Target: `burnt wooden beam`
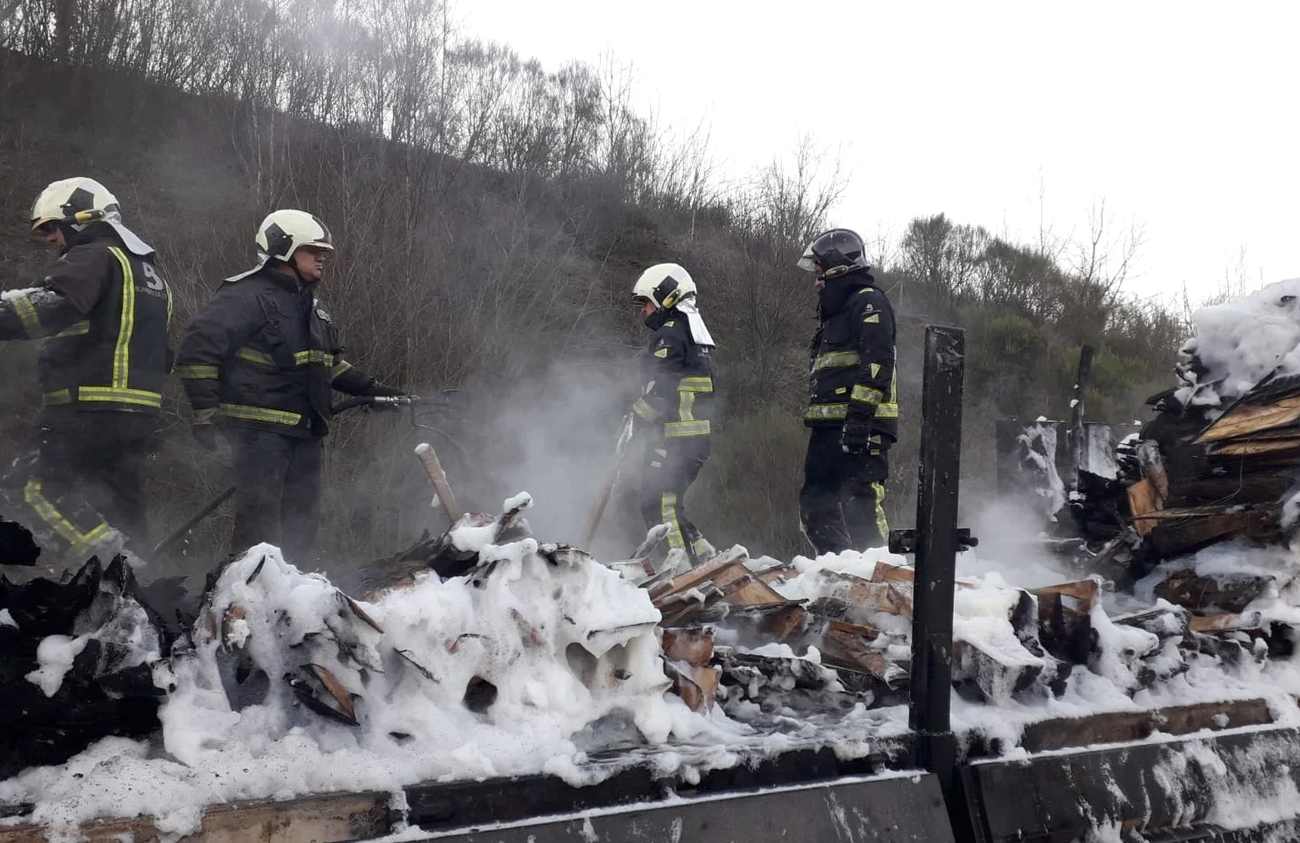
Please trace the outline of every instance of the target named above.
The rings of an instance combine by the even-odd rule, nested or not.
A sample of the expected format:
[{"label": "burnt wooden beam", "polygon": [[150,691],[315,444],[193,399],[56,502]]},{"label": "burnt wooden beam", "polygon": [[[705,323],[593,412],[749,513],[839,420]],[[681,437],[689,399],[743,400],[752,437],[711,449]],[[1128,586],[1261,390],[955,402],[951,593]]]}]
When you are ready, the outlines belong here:
[{"label": "burnt wooden beam", "polygon": [[916,735],[917,765],[935,773],[950,807],[957,808],[955,764],[956,746],[950,723],[953,658],[953,613],[956,553],[959,547],[957,524],[964,362],[964,331],[955,327],[927,326],[925,340],[919,482],[915,538],[915,578],[909,723]]}]

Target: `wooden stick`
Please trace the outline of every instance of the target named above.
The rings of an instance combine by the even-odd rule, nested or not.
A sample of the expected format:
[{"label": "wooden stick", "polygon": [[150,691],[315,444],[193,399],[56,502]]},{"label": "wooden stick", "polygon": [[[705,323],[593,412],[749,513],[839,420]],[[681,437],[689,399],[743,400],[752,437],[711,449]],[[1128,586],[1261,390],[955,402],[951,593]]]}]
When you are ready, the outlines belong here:
[{"label": "wooden stick", "polygon": [[434,448],[429,443],[422,443],[415,448],[415,453],[423,465],[438,498],[446,511],[451,523],[455,524],[463,514],[459,507],[444,470],[441,465]]}]

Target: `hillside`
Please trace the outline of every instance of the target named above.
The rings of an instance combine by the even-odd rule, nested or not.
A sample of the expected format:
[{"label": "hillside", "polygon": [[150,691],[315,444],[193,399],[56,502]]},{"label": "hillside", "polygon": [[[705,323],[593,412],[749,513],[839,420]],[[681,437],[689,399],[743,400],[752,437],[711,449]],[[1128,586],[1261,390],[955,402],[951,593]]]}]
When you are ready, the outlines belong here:
[{"label": "hillside", "polygon": [[[314,113],[292,115],[218,91],[188,92],[108,61],[71,66],[8,50],[0,53],[0,286],[23,286],[46,258],[25,236],[29,201],[49,179],[90,174],[116,190],[130,224],[155,246],[177,295],[176,332],[222,278],[250,265],[252,227],[272,207],[307,207],[329,222],[341,249],[324,289],[356,363],[387,380],[417,391],[458,388],[455,416],[438,420],[435,442],[469,505],[491,510],[503,497],[525,488],[547,504],[531,518],[555,538],[576,538],[627,402],[642,331],[626,293],[641,267],[665,259],[685,264],[700,282],[702,308],[718,341],[723,433],[690,501],[696,520],[718,545],[739,541],[775,556],[803,551],[796,507],[804,434],[798,418],[815,307],[811,280],[792,266],[804,236],[825,222],[825,208],[772,188],[790,185],[793,171],[775,166],[744,195],[705,194],[670,178],[686,154],[641,135],[640,170],[615,153],[612,125],[592,123],[589,148],[568,164],[522,162],[502,151],[518,115],[501,104],[486,112],[480,147],[429,143]],[[911,523],[919,401],[919,343],[926,320],[960,323],[971,331],[963,470],[972,507],[992,488],[994,418],[1065,412],[1079,342],[1100,346],[1090,406],[1115,421],[1132,419],[1141,397],[1166,380],[1181,329],[1168,315],[1131,304],[1097,279],[1081,277],[1054,258],[938,217],[917,221],[879,273],[899,308],[902,434],[894,453],[888,510],[896,526]],[[327,457],[328,492],[323,538],[331,568],[385,554],[433,525],[411,446],[429,435],[392,416],[341,421]],[[150,470],[158,497],[154,531],[166,532],[224,485],[219,468],[188,442],[187,417],[174,390],[165,407],[166,446]],[[29,348],[5,355],[0,407],[6,462],[37,406]],[[463,61],[480,68],[508,67],[547,91],[573,91],[575,69],[549,76],[494,48],[482,47]],[[641,531],[633,501],[624,499],[600,543],[615,553]],[[227,526],[215,518],[192,541],[194,572],[219,556]],[[625,106],[595,83],[590,93],[614,115]],[[458,75],[467,98],[484,82]],[[532,146],[562,143],[553,133]]]}]

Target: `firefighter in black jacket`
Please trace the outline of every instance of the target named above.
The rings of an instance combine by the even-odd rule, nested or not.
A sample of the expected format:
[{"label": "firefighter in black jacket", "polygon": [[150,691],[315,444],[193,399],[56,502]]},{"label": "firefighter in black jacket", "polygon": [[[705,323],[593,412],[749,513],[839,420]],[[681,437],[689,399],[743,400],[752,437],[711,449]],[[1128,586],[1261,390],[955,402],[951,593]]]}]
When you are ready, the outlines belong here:
[{"label": "firefighter in black jacket", "polygon": [[226,279],[207,306],[190,323],[183,339],[176,367],[192,406],[194,435],[205,447],[216,449],[218,424],[231,447],[237,489],[233,547],[237,552],[262,541],[278,544],[291,561],[312,560],[320,510],[322,441],[329,427],[332,389],[355,395],[400,396],[403,391],[383,386],[344,361],[336,326],[315,292],[324,270],[325,255],[334,249],[327,226],[311,214],[297,210],[278,210],[265,217],[254,238],[261,263],[250,271]]},{"label": "firefighter in black jacket", "polygon": [[888,526],[883,508],[889,448],[896,441],[898,413],[895,364],[895,322],[892,308],[884,292],[874,285],[860,237],[848,229],[832,229],[817,236],[807,247],[797,266],[817,275],[819,327],[811,344],[809,403],[804,422],[811,429],[800,501],[802,528],[818,554],[882,546],[887,542]]},{"label": "firefighter in black jacket", "polygon": [[43,340],[38,366],[44,397],[36,449],[5,473],[5,489],[52,558],[77,565],[92,553],[105,557],[120,551],[128,540],[137,553],[147,540],[142,466],[156,439],[162,388],[170,367],[167,333],[172,307],[171,291],[154,264],[154,250],[123,225],[118,201],[100,182],[81,177],[52,182],[36,199],[30,216],[33,233],[58,250],[60,256],[37,287],[0,294],[0,340]]},{"label": "firefighter in black jacket", "polygon": [[713,548],[685,514],[684,496],[710,455],[714,383],[712,353],[715,344],[696,306],[696,286],[687,271],[677,264],[665,263],[649,267],[634,285],[633,295],[652,334],[644,357],[642,394],[633,405],[637,429],[647,431],[645,464],[642,482],[642,513],[647,525],[667,524],[669,549],[685,553],[693,566],[713,556]]}]

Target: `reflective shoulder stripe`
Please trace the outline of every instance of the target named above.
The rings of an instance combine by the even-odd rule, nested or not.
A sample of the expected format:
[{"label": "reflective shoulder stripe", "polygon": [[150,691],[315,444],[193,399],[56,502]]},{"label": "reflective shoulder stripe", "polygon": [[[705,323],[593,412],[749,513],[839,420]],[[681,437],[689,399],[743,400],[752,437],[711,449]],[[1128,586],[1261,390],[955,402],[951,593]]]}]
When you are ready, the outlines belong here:
[{"label": "reflective shoulder stripe", "polygon": [[110,247],[110,251],[120,264],[123,277],[121,311],[119,330],[113,361],[112,387],[117,388],[126,388],[129,384],[130,345],[134,328],[135,314],[135,286],[131,262],[119,247]]},{"label": "reflective shoulder stripe", "polygon": [[55,339],[88,335],[90,331],[90,325],[89,321],[84,321],[73,324],[51,337]]},{"label": "reflective shoulder stripe", "polygon": [[284,411],[243,405],[222,403],[220,407],[220,414],[227,417],[244,420],[264,422],[289,426],[297,426],[303,418],[300,414]]},{"label": "reflective shoulder stripe", "polygon": [[25,331],[30,339],[37,339],[44,335],[44,330],[39,320],[37,311],[26,293],[19,295],[14,295],[9,300],[12,304],[19,319]]},{"label": "reflective shoulder stripe", "polygon": [[678,438],[710,435],[711,429],[709,420],[693,420],[689,421],[666,422],[664,426],[665,437]]},{"label": "reflective shoulder stripe", "polygon": [[150,391],[126,388],[80,386],[77,390],[77,402],[118,403],[157,408],[161,407],[161,394]]},{"label": "reflective shoulder stripe", "polygon": [[239,348],[235,355],[241,360],[257,365],[272,367],[276,365],[273,359],[270,355],[252,348],[246,346]]},{"label": "reflective shoulder stripe", "polygon": [[872,405],[879,405],[884,399],[884,393],[880,390],[867,387],[860,385],[855,385],[850,396],[852,401]]},{"label": "reflective shoulder stripe", "polygon": [[826,404],[812,404],[806,410],[804,418],[811,421],[826,420],[843,420],[847,417],[848,403],[828,403]]},{"label": "reflective shoulder stripe", "polygon": [[816,357],[813,363],[812,371],[815,372],[825,368],[833,368],[855,366],[860,362],[860,355],[855,351],[836,351],[821,354]]},{"label": "reflective shoulder stripe", "polygon": [[711,377],[707,376],[690,376],[688,377],[683,377],[679,382],[677,389],[683,392],[713,392],[713,382]]},{"label": "reflective shoulder stripe", "polygon": [[192,365],[178,365],[175,369],[175,374],[182,379],[210,379],[214,380],[220,378],[220,370],[218,366],[201,364],[194,364]]}]

